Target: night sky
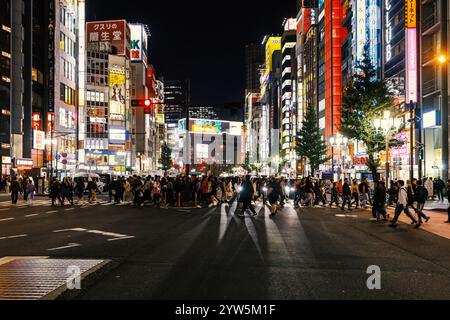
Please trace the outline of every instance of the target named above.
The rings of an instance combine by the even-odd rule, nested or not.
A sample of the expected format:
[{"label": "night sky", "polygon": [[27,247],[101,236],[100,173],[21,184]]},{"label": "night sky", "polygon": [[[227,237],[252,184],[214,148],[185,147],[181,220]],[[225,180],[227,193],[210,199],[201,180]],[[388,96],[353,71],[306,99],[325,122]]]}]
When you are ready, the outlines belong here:
[{"label": "night sky", "polygon": [[166,79],[191,79],[192,104],[221,104],[227,102],[243,102],[245,86],[245,57],[244,53],[245,43],[260,42],[265,34],[282,33],[282,22],[285,17],[296,17],[296,0],[273,1],[271,4],[258,0],[196,1],[144,0],[124,0],[120,1],[102,0],[87,0],[86,16],[88,20],[125,19],[129,22],[139,22],[149,25],[152,36],[149,42],[149,60],[155,67],[158,75],[162,75]]}]

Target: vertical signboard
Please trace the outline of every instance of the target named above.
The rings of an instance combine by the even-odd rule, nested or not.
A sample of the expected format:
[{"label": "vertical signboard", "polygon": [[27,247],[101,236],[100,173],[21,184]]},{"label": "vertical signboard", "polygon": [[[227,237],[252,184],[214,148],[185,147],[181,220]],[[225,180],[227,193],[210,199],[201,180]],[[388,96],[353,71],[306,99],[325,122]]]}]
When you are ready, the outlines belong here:
[{"label": "vertical signboard", "polygon": [[131,40],[130,51],[131,61],[135,61],[138,62],[142,61],[147,66],[147,43],[148,39],[146,31],[144,25],[140,24],[130,24]]},{"label": "vertical signboard", "polygon": [[366,41],[366,0],[357,0],[356,5],[357,3],[356,14],[356,53],[357,61],[363,61],[364,48]]},{"label": "vertical signboard", "polygon": [[385,2],[385,62],[389,62],[392,58],[392,48],[391,44],[392,40],[392,26],[390,18],[391,8],[392,10],[391,1],[392,0],[384,0]]},{"label": "vertical signboard", "polygon": [[405,0],[405,13],[406,35],[406,100],[409,104],[411,101],[415,103],[418,101],[418,95],[417,91],[418,83],[417,56],[418,55],[417,48],[417,5],[416,0]]},{"label": "vertical signboard", "polygon": [[55,67],[55,1],[49,1],[48,24],[48,79],[47,84],[48,100],[48,104],[47,111],[51,113],[55,111]]}]

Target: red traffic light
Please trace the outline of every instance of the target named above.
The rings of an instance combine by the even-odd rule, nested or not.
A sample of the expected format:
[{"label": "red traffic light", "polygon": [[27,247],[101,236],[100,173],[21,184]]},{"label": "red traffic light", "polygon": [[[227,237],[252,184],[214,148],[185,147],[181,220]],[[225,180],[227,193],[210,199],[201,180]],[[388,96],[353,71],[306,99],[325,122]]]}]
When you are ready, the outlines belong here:
[{"label": "red traffic light", "polygon": [[149,99],[144,99],[140,100],[132,100],[131,103],[132,107],[144,107],[148,108],[152,106],[153,104],[151,100]]}]

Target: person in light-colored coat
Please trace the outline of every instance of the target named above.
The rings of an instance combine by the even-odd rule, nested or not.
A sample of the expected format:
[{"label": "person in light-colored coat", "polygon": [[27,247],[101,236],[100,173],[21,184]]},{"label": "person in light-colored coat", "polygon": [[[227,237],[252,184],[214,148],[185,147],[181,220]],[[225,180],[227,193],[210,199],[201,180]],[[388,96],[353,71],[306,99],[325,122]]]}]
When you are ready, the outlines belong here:
[{"label": "person in light-colored coat", "polygon": [[433,179],[431,178],[429,179],[427,179],[424,184],[424,187],[427,189],[429,197],[432,197],[430,198],[434,199],[434,188]]}]

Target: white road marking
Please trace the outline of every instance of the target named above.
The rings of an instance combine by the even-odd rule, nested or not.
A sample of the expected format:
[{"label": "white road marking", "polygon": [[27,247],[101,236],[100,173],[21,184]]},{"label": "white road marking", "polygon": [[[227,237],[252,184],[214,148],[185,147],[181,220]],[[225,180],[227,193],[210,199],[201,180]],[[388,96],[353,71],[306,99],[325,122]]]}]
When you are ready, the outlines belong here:
[{"label": "white road marking", "polygon": [[0,237],[0,240],[12,239],[26,237],[28,236],[25,234],[21,234],[23,235],[16,235],[12,236]]},{"label": "white road marking", "polygon": [[39,216],[38,215],[40,214],[32,214],[24,216],[28,218],[29,217]]},{"label": "white road marking", "polygon": [[54,210],[52,211],[48,211],[44,213],[48,214],[56,213],[59,211]]},{"label": "white road marking", "polygon": [[356,215],[349,215],[341,214],[337,214],[334,216],[341,218],[357,218],[360,216]]},{"label": "white road marking", "polygon": [[0,222],[13,220],[16,218],[11,218],[13,217],[9,218],[0,219]]},{"label": "white road marking", "polygon": [[11,209],[12,208],[2,208],[4,209],[0,209],[0,211],[7,211]]},{"label": "white road marking", "polygon": [[110,232],[107,232],[99,230],[89,230],[82,228],[70,228],[72,229],[67,229],[57,230],[53,231],[53,233],[72,232],[84,232],[103,236],[110,237],[112,238],[107,241],[121,240],[134,238],[134,236],[130,236],[122,234]]},{"label": "white road marking", "polygon": [[67,232],[71,231],[78,232],[82,232],[87,231],[87,229],[79,228],[74,228],[70,229],[65,229],[52,231],[55,233]]},{"label": "white road marking", "polygon": [[88,230],[87,232],[89,233],[102,235],[105,236],[117,238],[123,238],[128,236],[126,235],[118,234],[116,233],[106,232],[98,230]]},{"label": "white road marking", "polygon": [[82,245],[74,243],[72,244],[68,244],[67,246],[59,247],[46,250],[48,251],[54,251],[66,249],[77,247],[79,247]]},{"label": "white road marking", "polygon": [[76,209],[74,208],[66,208],[68,209],[64,209],[64,211],[72,211]]},{"label": "white road marking", "polygon": [[117,241],[129,239],[133,239],[136,237],[132,236],[126,236],[128,237],[117,238],[111,239],[106,240],[108,241]]}]

